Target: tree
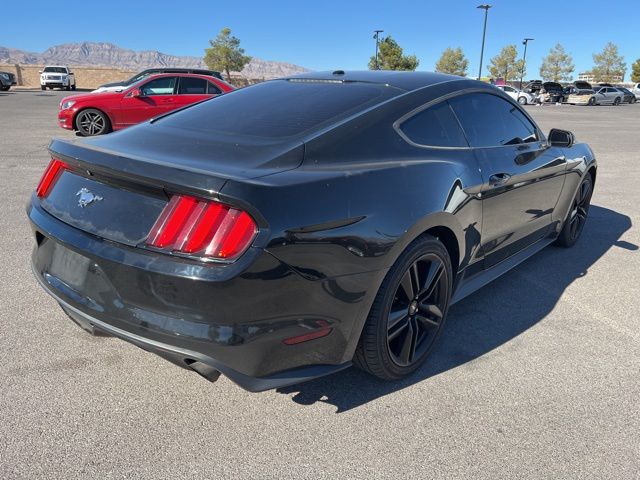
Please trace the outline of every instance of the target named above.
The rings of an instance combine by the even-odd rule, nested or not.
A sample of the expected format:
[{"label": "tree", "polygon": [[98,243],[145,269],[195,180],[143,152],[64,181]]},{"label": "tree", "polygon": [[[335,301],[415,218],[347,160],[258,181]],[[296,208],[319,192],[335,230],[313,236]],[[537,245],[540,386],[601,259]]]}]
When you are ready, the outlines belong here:
[{"label": "tree", "polygon": [[640,58],[639,58],[632,64],[632,68],[631,81],[636,83],[640,82]]},{"label": "tree", "polygon": [[543,80],[557,82],[571,80],[573,71],[575,69],[571,55],[565,52],[564,47],[558,43],[550,50],[548,55],[544,57],[540,69],[540,74]]},{"label": "tree", "polygon": [[[378,68],[382,70],[407,70],[414,71],[419,64],[419,61],[415,55],[404,55],[403,50],[395,40],[390,36],[388,36],[379,43],[378,58]],[[375,56],[371,56],[368,66],[370,70],[376,70],[376,60]]]},{"label": "tree", "polygon": [[516,60],[517,56],[517,49],[516,45],[508,45],[501,50],[501,52],[490,60],[489,69],[490,75],[495,78],[502,78],[506,81],[515,79],[520,77],[520,75],[524,76],[526,72],[523,68],[524,64],[523,60]]},{"label": "tree", "polygon": [[247,63],[251,62],[251,56],[244,56],[244,50],[240,46],[240,40],[236,37],[231,35],[231,30],[228,28],[223,28],[217,36],[215,40],[209,40],[210,48],[205,49],[204,62],[211,70],[224,71],[229,81],[231,80],[230,71],[241,71]]},{"label": "tree", "polygon": [[438,72],[462,76],[467,76],[468,61],[464,55],[461,48],[447,48],[442,54],[435,66],[435,70]]},{"label": "tree", "polygon": [[[592,70],[596,82],[614,82],[623,80],[626,69],[626,65],[622,56],[618,54],[618,46],[609,41],[602,52],[593,54],[594,66]],[[622,78],[615,78],[619,76]]]}]

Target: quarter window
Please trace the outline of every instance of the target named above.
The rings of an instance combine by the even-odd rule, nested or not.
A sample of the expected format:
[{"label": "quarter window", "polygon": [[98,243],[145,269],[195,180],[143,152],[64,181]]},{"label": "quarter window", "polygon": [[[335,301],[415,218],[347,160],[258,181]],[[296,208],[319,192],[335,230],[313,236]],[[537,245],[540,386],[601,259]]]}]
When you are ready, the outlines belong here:
[{"label": "quarter window", "polygon": [[193,95],[202,94],[206,94],[207,86],[207,81],[203,79],[199,78],[191,77],[181,77],[180,81],[179,86],[178,94],[189,94]]},{"label": "quarter window", "polygon": [[426,109],[411,117],[400,125],[400,130],[414,143],[427,146],[448,147],[468,147],[462,131],[448,103],[446,101]]},{"label": "quarter window", "polygon": [[512,145],[537,141],[538,137],[536,128],[520,110],[517,106],[498,96],[486,93],[473,93],[448,100],[460,122],[471,147],[488,147]]},{"label": "quarter window", "polygon": [[143,85],[141,88],[142,93],[146,96],[159,95],[173,95],[177,78],[178,77],[162,77],[150,81]]},{"label": "quarter window", "polygon": [[212,82],[207,82],[208,88],[207,94],[217,95],[222,93],[222,90],[216,85]]}]

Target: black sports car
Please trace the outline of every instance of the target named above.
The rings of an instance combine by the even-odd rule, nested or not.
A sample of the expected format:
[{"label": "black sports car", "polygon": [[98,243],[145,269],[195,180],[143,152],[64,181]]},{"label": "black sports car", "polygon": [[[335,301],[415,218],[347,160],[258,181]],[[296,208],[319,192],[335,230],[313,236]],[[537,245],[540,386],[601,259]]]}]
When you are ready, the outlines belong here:
[{"label": "black sports car", "polygon": [[578,239],[585,223],[596,176],[595,156],[586,144],[575,144],[572,133],[553,129],[547,138],[519,105],[490,84],[432,72],[338,72],[311,73],[250,86],[107,136],[73,141],[54,140],[50,145],[51,161],[27,208],[36,243],[32,259],[34,275],[76,323],[91,332],[112,334],[214,380],[222,373],[248,390],[256,391],[297,383],[356,365],[383,379],[398,379],[414,371],[426,358],[443,327],[449,307],[551,243],[570,246]]}]

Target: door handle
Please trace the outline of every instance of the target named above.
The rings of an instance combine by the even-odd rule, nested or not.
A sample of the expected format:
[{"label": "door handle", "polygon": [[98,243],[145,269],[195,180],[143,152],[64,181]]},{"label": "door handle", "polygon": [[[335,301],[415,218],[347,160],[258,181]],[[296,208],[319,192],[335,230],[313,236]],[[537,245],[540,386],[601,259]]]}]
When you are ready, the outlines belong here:
[{"label": "door handle", "polygon": [[501,186],[502,185],[506,183],[511,177],[512,176],[506,173],[497,173],[499,174],[494,174],[490,176],[489,181],[489,185],[493,187]]}]

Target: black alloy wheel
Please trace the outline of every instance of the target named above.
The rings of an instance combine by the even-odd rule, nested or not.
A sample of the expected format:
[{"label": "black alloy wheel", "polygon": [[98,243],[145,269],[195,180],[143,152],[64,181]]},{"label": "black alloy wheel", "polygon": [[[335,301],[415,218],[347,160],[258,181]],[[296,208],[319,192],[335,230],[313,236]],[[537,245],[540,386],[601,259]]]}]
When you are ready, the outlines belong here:
[{"label": "black alloy wheel", "polygon": [[572,203],[571,209],[559,236],[556,243],[565,247],[572,247],[577,241],[581,234],[587,219],[591,198],[593,191],[593,182],[590,174],[586,174],[580,185]]},{"label": "black alloy wheel", "polygon": [[401,378],[416,370],[428,356],[441,332],[445,321],[451,295],[452,281],[452,268],[447,250],[439,240],[430,236],[422,236],[411,244],[388,273],[375,300],[363,331],[354,360],[357,366],[382,379],[393,380]]},{"label": "black alloy wheel", "polygon": [[109,120],[104,113],[96,109],[88,109],[80,111],[78,114],[75,121],[77,130],[81,136],[93,136],[108,133],[110,128]]}]

